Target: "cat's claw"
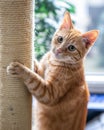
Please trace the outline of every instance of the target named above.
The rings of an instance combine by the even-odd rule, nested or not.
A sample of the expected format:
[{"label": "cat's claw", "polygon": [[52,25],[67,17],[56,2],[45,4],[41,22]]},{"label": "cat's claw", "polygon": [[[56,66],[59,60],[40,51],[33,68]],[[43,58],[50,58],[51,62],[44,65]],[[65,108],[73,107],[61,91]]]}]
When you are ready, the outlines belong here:
[{"label": "cat's claw", "polygon": [[14,62],[10,63],[10,64],[7,68],[7,74],[9,74],[20,77],[20,76],[23,71],[23,65],[21,63],[17,62]]}]

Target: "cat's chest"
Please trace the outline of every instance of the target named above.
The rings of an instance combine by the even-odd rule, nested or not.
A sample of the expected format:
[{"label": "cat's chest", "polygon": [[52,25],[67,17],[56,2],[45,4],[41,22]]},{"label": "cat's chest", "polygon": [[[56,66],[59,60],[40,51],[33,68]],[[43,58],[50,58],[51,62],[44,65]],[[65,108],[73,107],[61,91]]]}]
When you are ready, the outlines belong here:
[{"label": "cat's chest", "polygon": [[44,79],[47,79],[48,77],[56,75],[56,74],[58,70],[58,68],[54,66],[48,65],[45,71],[44,75]]},{"label": "cat's chest", "polygon": [[61,81],[66,81],[66,84],[69,78],[70,80],[71,76],[72,75],[70,75],[68,70],[64,67],[60,66],[48,65],[47,69],[45,70],[44,77],[45,80],[52,81],[61,82],[59,81],[63,82]]}]

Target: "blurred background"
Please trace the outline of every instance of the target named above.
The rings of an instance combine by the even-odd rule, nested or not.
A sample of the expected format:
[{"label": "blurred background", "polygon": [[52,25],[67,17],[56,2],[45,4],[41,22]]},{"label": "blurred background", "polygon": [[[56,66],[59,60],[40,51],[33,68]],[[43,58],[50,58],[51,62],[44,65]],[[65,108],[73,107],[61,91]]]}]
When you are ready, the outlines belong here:
[{"label": "blurred background", "polygon": [[86,79],[89,85],[90,93],[91,93],[90,100],[88,106],[88,113],[86,129],[84,130],[95,130],[93,129],[100,130],[104,130],[104,79],[104,0],[54,0],[35,0],[35,36],[34,45],[35,55],[38,60],[49,50],[52,37],[55,31],[58,27],[63,17],[63,15],[66,10],[70,12],[74,25],[77,29],[83,32],[84,32],[95,29],[101,30],[100,31],[99,37],[96,42],[92,48],[85,61]]}]

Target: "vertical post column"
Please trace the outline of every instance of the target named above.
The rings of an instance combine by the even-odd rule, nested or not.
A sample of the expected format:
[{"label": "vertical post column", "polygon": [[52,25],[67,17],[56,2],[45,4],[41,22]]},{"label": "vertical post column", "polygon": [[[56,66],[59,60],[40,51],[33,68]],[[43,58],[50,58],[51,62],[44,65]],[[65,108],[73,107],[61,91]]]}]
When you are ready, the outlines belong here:
[{"label": "vertical post column", "polygon": [[6,70],[7,66],[13,61],[18,61],[24,64],[31,69],[32,67],[32,59],[33,39],[33,0],[0,0],[0,130],[31,130],[31,113],[32,107],[31,109],[32,103],[32,99],[30,94],[21,80],[17,78],[15,78],[9,75],[7,75]]}]

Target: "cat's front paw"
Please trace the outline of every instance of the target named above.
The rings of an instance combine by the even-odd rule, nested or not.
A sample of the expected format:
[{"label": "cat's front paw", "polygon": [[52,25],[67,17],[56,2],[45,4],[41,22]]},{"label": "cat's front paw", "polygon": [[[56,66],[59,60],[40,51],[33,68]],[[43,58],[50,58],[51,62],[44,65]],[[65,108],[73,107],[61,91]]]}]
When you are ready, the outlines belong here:
[{"label": "cat's front paw", "polygon": [[22,63],[17,62],[14,62],[10,63],[10,64],[7,68],[7,73],[13,75],[14,76],[21,77],[24,72],[24,65],[20,64]]}]

